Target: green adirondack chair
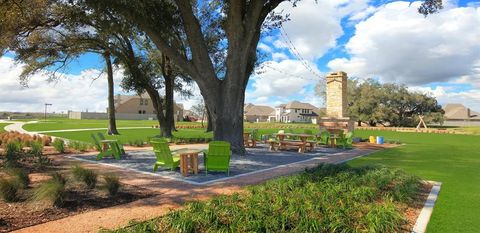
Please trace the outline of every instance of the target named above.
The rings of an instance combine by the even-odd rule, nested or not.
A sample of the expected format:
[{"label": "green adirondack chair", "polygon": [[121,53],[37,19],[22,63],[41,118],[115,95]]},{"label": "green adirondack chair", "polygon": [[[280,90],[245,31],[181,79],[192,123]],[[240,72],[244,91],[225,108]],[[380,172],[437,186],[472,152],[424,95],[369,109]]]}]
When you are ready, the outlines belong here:
[{"label": "green adirondack chair", "polygon": [[109,156],[113,156],[116,160],[120,160],[121,158],[121,154],[122,154],[117,142],[113,141],[108,143],[109,147],[106,151],[102,151],[97,155],[96,160],[100,160],[104,158],[102,157]]},{"label": "green adirondack chair", "polygon": [[96,138],[94,134],[91,134],[91,137],[92,139],[96,150],[100,152],[102,151],[102,147],[100,143],[97,138]]},{"label": "green adirondack chair", "polygon": [[345,149],[348,148],[352,148],[353,146],[353,133],[351,132],[349,132],[345,134],[342,134],[340,138],[338,139],[337,146],[342,147]]},{"label": "green adirondack chair", "polygon": [[324,132],[321,132],[319,139],[319,144],[326,145],[328,145],[330,140],[330,133],[326,131],[322,131]]},{"label": "green adirondack chair", "polygon": [[105,136],[102,134],[104,133],[98,132],[97,135],[100,140],[106,140]]},{"label": "green adirondack chair", "polygon": [[173,171],[174,170],[180,165],[180,159],[179,155],[176,154],[176,151],[171,151],[169,147],[168,143],[169,142],[164,139],[156,139],[152,141],[150,141],[150,142],[153,147],[154,152],[157,159],[157,160],[154,166],[153,171],[156,172],[159,166],[169,168]]},{"label": "green adirondack chair", "polygon": [[[123,144],[123,143],[119,141],[118,140],[117,145],[119,148],[122,155],[125,155],[126,153],[124,149]],[[106,139],[103,133],[99,132],[98,131],[97,135],[100,140],[106,140]]]},{"label": "green adirondack chair", "polygon": [[207,175],[209,171],[225,171],[228,176],[230,170],[229,166],[231,155],[231,147],[230,143],[223,141],[213,141],[209,143],[209,149],[204,151],[204,157],[205,171]]}]

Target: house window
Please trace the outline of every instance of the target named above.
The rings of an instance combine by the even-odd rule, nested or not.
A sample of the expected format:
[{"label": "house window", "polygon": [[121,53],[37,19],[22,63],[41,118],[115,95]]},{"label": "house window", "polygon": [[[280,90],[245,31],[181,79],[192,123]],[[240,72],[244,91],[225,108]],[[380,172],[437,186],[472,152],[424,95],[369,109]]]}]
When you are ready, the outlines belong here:
[{"label": "house window", "polygon": [[146,114],[146,111],[144,109],[142,113],[145,114]]},{"label": "house window", "polygon": [[146,98],[144,101],[144,105],[148,105],[148,100]]},{"label": "house window", "polygon": [[140,99],[140,105],[143,105],[143,99]]},{"label": "house window", "polygon": [[139,109],[138,114],[142,114],[142,111],[140,110]]}]

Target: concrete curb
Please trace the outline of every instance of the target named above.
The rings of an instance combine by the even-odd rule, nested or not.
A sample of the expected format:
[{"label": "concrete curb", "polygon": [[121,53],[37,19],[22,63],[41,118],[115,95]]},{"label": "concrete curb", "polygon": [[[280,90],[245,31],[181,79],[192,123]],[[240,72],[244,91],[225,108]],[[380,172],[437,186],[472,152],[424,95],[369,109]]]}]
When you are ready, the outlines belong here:
[{"label": "concrete curb", "polygon": [[428,196],[416,222],[411,232],[414,233],[423,233],[426,231],[427,227],[428,224],[433,211],[434,206],[439,194],[442,182],[429,181],[425,181],[433,185],[429,195]]}]

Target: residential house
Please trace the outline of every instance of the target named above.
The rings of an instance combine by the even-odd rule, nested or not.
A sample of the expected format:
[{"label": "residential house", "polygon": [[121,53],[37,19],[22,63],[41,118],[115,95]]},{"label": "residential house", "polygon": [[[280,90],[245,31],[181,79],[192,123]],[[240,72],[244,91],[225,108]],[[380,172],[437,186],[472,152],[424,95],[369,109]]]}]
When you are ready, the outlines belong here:
[{"label": "residential house", "polygon": [[269,117],[272,112],[274,112],[274,110],[272,107],[260,105],[256,105],[249,103],[244,106],[244,120],[248,122],[265,122],[269,121]]},{"label": "residential house", "polygon": [[304,103],[297,101],[292,101],[286,104],[282,104],[275,107],[275,111],[270,115],[270,121],[282,122],[291,123],[295,122],[312,123],[316,123],[319,115],[320,110],[314,106],[308,103]]},{"label": "residential house", "polygon": [[480,125],[480,113],[474,111],[467,107],[462,104],[456,104],[448,103],[450,104],[446,104],[443,108],[445,112],[444,116],[445,116],[446,120],[443,125],[456,126]]},{"label": "residential house", "polygon": [[[152,120],[157,118],[152,102],[148,95],[144,94],[140,96],[136,95],[118,95],[114,97],[115,109],[115,116],[117,120]],[[108,119],[108,116],[106,112],[79,112],[69,111],[68,115],[70,119]],[[183,121],[183,105],[175,103],[174,108],[174,121]]]},{"label": "residential house", "polygon": [[[141,95],[119,95],[115,96],[114,100],[115,104],[115,110],[116,114],[127,114],[150,115],[156,119],[156,113],[151,100],[147,94],[143,94]],[[174,106],[174,117],[175,121],[183,121],[183,105],[175,103]]]}]

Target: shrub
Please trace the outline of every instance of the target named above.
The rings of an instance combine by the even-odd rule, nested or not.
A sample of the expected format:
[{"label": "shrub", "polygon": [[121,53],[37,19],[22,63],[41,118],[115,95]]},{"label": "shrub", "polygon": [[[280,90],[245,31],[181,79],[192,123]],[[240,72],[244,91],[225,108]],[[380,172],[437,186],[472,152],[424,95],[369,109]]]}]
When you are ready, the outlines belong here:
[{"label": "shrub", "polygon": [[10,175],[20,184],[21,188],[27,188],[30,182],[30,179],[28,174],[24,169],[18,168],[13,168],[15,169],[11,169],[7,170],[7,173]]},{"label": "shrub", "polygon": [[95,188],[97,181],[97,177],[98,175],[93,170],[89,170],[82,167],[77,164],[72,167],[72,173],[75,179],[80,182],[84,182],[87,186],[90,190],[91,189]]},{"label": "shrub", "polygon": [[53,143],[52,144],[55,150],[59,153],[65,153],[65,144],[64,140],[57,138],[53,141]]},{"label": "shrub", "polygon": [[53,173],[51,179],[40,185],[35,191],[32,197],[33,200],[38,201],[44,201],[55,207],[61,207],[64,203],[66,195],[66,188],[65,190],[66,179],[59,173]]},{"label": "shrub", "polygon": [[77,164],[76,163],[73,167],[72,165],[71,171],[74,178],[76,180],[80,182],[83,181],[83,177],[86,169]]},{"label": "shrub", "polygon": [[18,200],[19,198],[19,190],[21,186],[21,185],[17,179],[10,179],[0,178],[0,195],[5,202],[13,202]]},{"label": "shrub", "polygon": [[54,181],[60,183],[64,185],[66,184],[67,180],[61,173],[56,172],[51,175],[51,176]]},{"label": "shrub", "polygon": [[89,189],[91,189],[95,188],[97,181],[97,173],[92,170],[86,170],[83,180],[85,184],[86,184]]},{"label": "shrub", "polygon": [[107,189],[110,196],[113,196],[117,194],[119,189],[121,185],[119,181],[119,177],[113,174],[106,174],[108,175],[104,175],[105,185],[106,189]]},{"label": "shrub", "polygon": [[18,165],[18,161],[20,158],[22,150],[22,146],[21,143],[17,142],[10,142],[6,144],[5,149],[6,159],[5,163],[6,167],[14,167]]},{"label": "shrub", "polygon": [[43,155],[43,151],[44,145],[40,142],[35,141],[30,144],[31,150],[30,149],[30,154],[36,157],[39,157]]}]

